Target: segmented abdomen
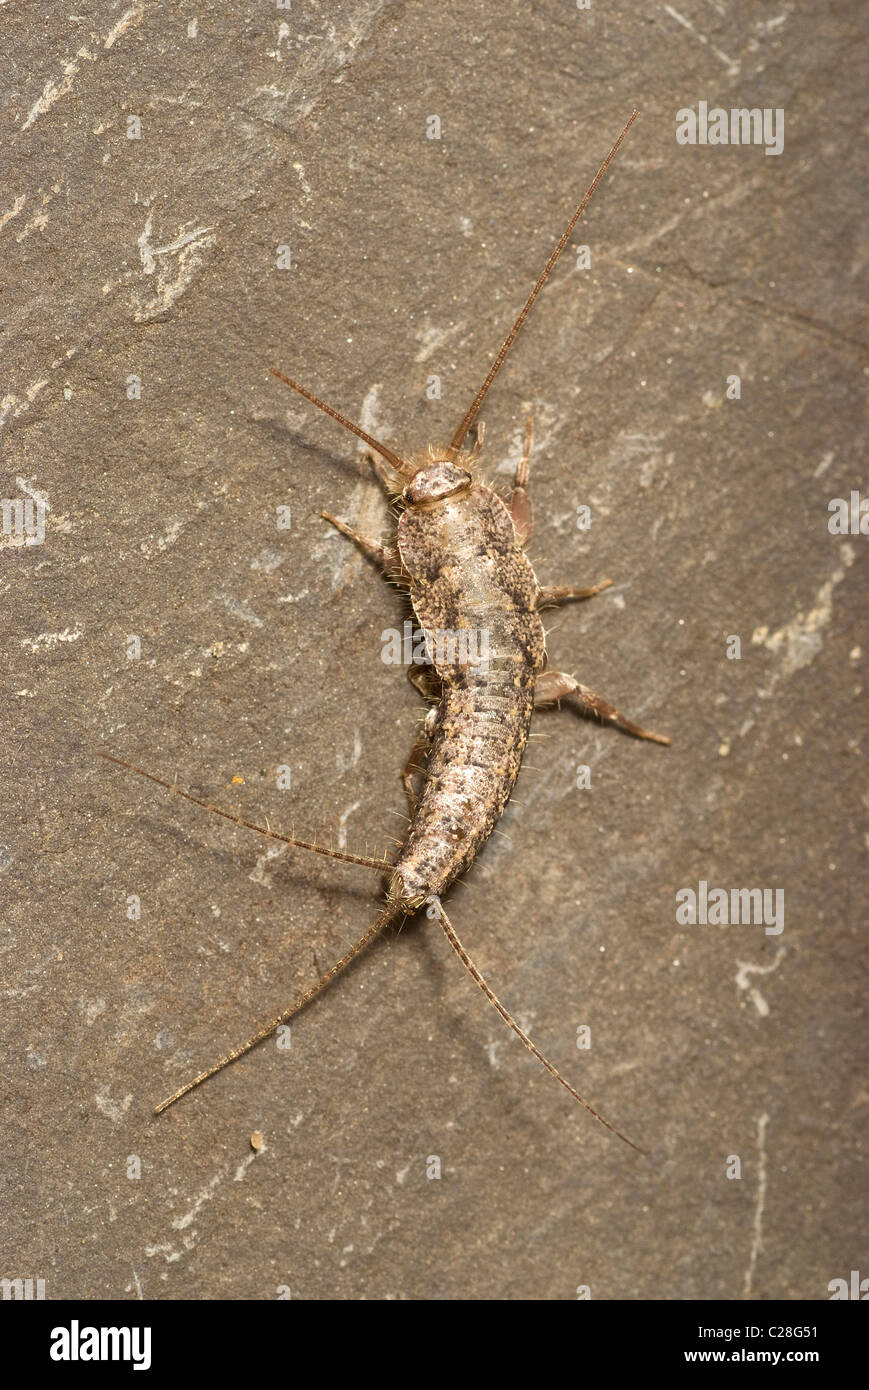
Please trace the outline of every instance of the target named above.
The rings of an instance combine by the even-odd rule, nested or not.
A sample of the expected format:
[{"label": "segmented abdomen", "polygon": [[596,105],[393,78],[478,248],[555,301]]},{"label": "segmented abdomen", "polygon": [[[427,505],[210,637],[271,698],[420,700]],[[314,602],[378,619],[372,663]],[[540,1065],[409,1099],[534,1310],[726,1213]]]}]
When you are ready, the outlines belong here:
[{"label": "segmented abdomen", "polygon": [[[442,681],[442,694],[421,798],[395,872],[401,879],[401,897],[415,902],[440,893],[470,865],[503,812],[519,771],[532,715],[535,679],[545,664],[543,627],[535,610],[539,588],[532,567],[517,543],[512,521],[502,501],[490,489],[476,484],[464,495],[421,510],[407,509],[398,526],[398,544],[403,564],[411,577],[410,597],[420,626],[431,634],[446,634],[433,642],[432,661]],[[476,655],[479,665],[468,663]]]}]

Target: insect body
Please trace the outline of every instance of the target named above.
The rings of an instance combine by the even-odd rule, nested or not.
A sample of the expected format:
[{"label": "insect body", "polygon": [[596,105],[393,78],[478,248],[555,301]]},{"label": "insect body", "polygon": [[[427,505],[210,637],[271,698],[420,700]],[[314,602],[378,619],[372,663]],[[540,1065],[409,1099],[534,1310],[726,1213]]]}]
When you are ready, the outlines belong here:
[{"label": "insect body", "polygon": [[518,773],[530,726],[536,677],[545,662],[543,628],[537,609],[539,590],[534,573],[517,540],[511,516],[501,499],[485,486],[474,483],[460,456],[455,466],[443,461],[424,467],[404,493],[434,498],[421,506],[410,501],[398,526],[398,547],[417,620],[425,631],[437,634],[481,630],[486,634],[484,663],[470,664],[459,649],[452,661],[435,651],[432,663],[444,691],[429,722],[432,733],[423,792],[414,813],[410,833],[392,875],[389,898],[409,910],[444,893],[451,882],[468,868],[502,814]]},{"label": "insect body", "polygon": [[[474,477],[484,436],[478,424],[472,449],[462,447],[488,389],[581,214],[636,117],[634,112],[564,232],[449,445],[407,461],[275,368],[273,373],[366,442],[377,474],[403,507],[395,548],[388,549],[325,512],[324,516],[407,589],[419,626],[430,636],[483,634],[484,660],[468,661],[466,647],[433,644],[427,689],[433,704],[403,774],[411,806],[411,825],[405,842],[394,864],[325,848],[254,825],[206,803],[148,773],[141,774],[193,802],[271,838],[370,867],[388,875],[387,901],[374,923],[334,966],[282,1015],[158,1106],[160,1111],[258,1043],[320,993],[385,927],[427,905],[429,915],[438,919],[458,956],[503,1018],[541,1062],[607,1128],[620,1133],[590,1106],[545,1058],[495,996],[460,942],[440,901],[452,882],[468,869],[504,811],[520,767],[535,705],[568,700],[638,737],[666,744],[670,740],[642,729],[566,673],[546,670],[545,638],[539,611],[544,604],[593,596],[609,585],[608,579],[590,588],[540,585],[523,549],[534,528],[529,493],[530,419],[512,493],[507,503]],[[417,799],[412,777],[424,757],[424,786]]]}]

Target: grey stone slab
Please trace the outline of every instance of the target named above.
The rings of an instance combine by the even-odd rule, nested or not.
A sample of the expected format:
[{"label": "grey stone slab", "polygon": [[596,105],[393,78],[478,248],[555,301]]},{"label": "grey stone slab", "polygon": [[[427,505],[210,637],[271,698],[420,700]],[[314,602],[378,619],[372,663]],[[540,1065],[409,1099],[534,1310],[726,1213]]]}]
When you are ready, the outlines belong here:
[{"label": "grey stone slab", "polygon": [[[48,500],[44,543],[0,546],[5,747],[0,863],[3,1018],[3,1276],[45,1278],[48,1297],[274,1298],[563,1299],[787,1298],[828,1298],[828,1281],[865,1265],[862,901],[866,536],[830,534],[828,502],[860,488],[866,264],[858,5],[637,5],[307,3],[44,7],[3,12],[1,496]],[[426,919],[381,942],[293,1026],[289,1051],[268,1043],[158,1120],[152,1105],[282,1007],[373,920],[380,887],[368,871],[285,853],[96,759],[106,748],[248,817],[381,851],[404,833],[399,775],[423,706],[400,670],[381,662],[381,632],[406,618],[400,595],[318,517],[323,507],[384,535],[391,518],[350,437],[271,378],[275,364],[406,450],[449,438],[566,219],[634,104],[642,116],[571,244],[590,246],[590,268],[565,255],[485,404],[487,476],[507,487],[528,410],[535,414],[533,559],[542,582],[616,581],[602,597],[550,616],[550,659],[675,741],[671,750],[637,744],[567,713],[544,713],[502,828],[450,904],[461,937],[523,1026],[604,1114],[650,1151],[642,1160],[577,1109],[504,1028]],[[698,102],[785,110],[784,149],[677,144],[675,113]],[[785,929],[678,924],[676,892],[699,885],[784,890]]]}]

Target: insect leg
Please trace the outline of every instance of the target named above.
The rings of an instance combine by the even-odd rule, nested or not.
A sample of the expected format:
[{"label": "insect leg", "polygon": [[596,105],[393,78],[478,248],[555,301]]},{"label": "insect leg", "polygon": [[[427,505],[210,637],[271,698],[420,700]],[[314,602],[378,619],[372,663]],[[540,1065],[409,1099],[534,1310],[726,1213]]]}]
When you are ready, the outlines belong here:
[{"label": "insect leg", "polygon": [[540,586],[537,608],[545,604],[560,602],[573,599],[586,599],[591,597],[611,586],[613,581],[608,578],[593,586],[584,588],[569,586]]},{"label": "insect leg", "polygon": [[429,702],[437,702],[441,697],[442,689],[440,681],[432,665],[412,665],[408,670],[408,678],[416,690]]},{"label": "insect leg", "polygon": [[669,746],[671,742],[669,738],[646,730],[626,718],[615,707],[567,674],[553,671],[547,671],[538,676],[535,685],[535,705],[557,702],[567,698],[572,699],[583,713],[608,721],[623,731],[636,737]]},{"label": "insect leg", "polygon": [[364,536],[326,511],[322,511],[321,516],[332,524],[340,532],[355,542],[366,555],[373,560],[385,570],[395,570],[400,564],[398,555],[395,550],[388,550],[377,542]]},{"label": "insect leg", "polygon": [[528,486],[530,466],[530,456],[533,440],[533,417],[529,415],[526,419],[526,425],[523,452],[518,465],[514,486],[508,506],[514,525],[519,544],[524,546],[531,537],[534,527],[532,506]]},{"label": "insect leg", "polygon": [[415,815],[420,800],[412,783],[414,775],[422,771],[422,763],[427,757],[437,722],[437,709],[433,706],[428,712],[423,726],[418,735],[409,754],[401,775],[408,801],[411,820]]}]

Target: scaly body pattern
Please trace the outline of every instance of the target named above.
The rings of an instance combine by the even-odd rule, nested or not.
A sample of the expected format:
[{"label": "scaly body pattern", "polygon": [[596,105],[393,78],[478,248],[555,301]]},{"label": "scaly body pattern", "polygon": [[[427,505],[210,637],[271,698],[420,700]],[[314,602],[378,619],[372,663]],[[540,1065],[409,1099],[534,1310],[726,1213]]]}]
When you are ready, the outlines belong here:
[{"label": "scaly body pattern", "polygon": [[[669,740],[639,727],[568,674],[546,670],[545,637],[539,611],[544,605],[592,596],[608,586],[608,579],[590,588],[540,585],[523,548],[534,529],[529,492],[530,418],[512,492],[507,502],[473,476],[484,437],[477,413],[529,310],[551,272],[574,227],[637,115],[635,111],[573,216],[493,362],[486,379],[449,444],[407,461],[294,381],[272,368],[274,374],[364,441],[379,477],[402,508],[394,548],[384,547],[327,513],[322,514],[407,590],[419,627],[426,634],[429,663],[412,674],[433,703],[403,773],[411,810],[410,830],[395,863],[330,849],[247,822],[113,756],[103,755],[193,802],[272,839],[373,868],[388,876],[387,902],[370,928],[305,994],[243,1044],[160,1103],[159,1112],[257,1044],[317,996],[390,923],[400,921],[423,906],[438,921],[468,972],[525,1045],[579,1102],[614,1133],[620,1133],[582,1098],[530,1040],[486,983],[457,936],[440,900],[451,884],[468,869],[502,815],[519,772],[535,705],[568,701],[638,737],[668,744]],[[471,450],[461,447],[472,426],[477,437]],[[413,777],[422,772],[422,788],[418,796]]]},{"label": "scaly body pattern", "polygon": [[[393,872],[391,890],[396,900],[414,904],[443,895],[450,883],[468,868],[502,814],[518,774],[531,723],[535,681],[545,662],[544,632],[537,610],[539,590],[533,570],[517,541],[512,520],[501,499],[462,468],[443,464],[421,470],[420,481],[430,485],[433,474],[442,486],[457,489],[422,510],[408,507],[398,526],[398,552],[409,581],[409,594],[419,626],[430,635],[431,663],[443,690],[427,721],[431,734],[421,798],[415,807],[408,839]],[[461,646],[460,636],[472,632],[477,663],[467,660],[471,645]]]}]

